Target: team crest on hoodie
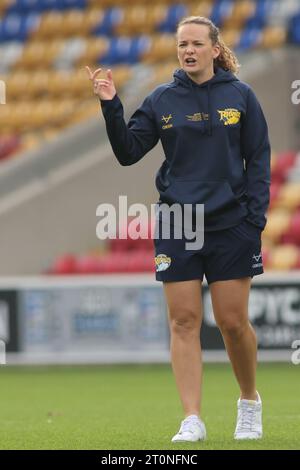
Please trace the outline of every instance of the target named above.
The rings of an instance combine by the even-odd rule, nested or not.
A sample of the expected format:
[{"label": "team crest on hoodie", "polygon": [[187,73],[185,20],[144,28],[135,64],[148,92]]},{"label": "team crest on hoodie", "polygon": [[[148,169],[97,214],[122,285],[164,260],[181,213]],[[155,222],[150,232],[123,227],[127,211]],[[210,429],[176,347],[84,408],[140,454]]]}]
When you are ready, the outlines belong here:
[{"label": "team crest on hoodie", "polygon": [[218,110],[218,112],[220,116],[220,121],[222,121],[223,122],[225,126],[230,125],[234,125],[240,122],[241,112],[234,108],[228,108],[223,110]]}]

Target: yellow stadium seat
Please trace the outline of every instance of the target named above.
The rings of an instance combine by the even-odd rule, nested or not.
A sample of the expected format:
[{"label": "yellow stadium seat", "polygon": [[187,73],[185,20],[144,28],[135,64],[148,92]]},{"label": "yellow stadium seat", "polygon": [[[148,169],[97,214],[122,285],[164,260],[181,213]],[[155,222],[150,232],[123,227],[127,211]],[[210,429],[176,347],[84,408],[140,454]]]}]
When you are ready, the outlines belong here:
[{"label": "yellow stadium seat", "polygon": [[211,0],[206,0],[202,1],[193,1],[189,6],[189,8],[188,15],[195,16],[199,16],[210,17],[211,11],[212,11],[213,1]]},{"label": "yellow stadium seat", "polygon": [[70,85],[71,79],[71,73],[66,71],[53,71],[52,70],[51,75],[49,82],[48,90],[50,95],[55,98],[60,96],[63,95],[71,95]]},{"label": "yellow stadium seat", "polygon": [[72,114],[70,118],[70,124],[74,125],[87,119],[94,118],[96,118],[99,114],[99,104],[98,100],[94,97],[80,102]]},{"label": "yellow stadium seat", "polygon": [[121,23],[117,24],[114,29],[114,34],[119,35],[130,35],[128,36],[140,34],[143,30],[144,24],[146,23],[147,11],[148,9],[143,5],[132,5],[134,6],[129,6],[123,10],[123,17]]},{"label": "yellow stadium seat", "polygon": [[169,61],[176,58],[176,44],[175,40],[174,35],[170,34],[162,34],[158,35],[152,36],[150,49],[142,55],[141,61],[145,63],[156,63],[167,60]]},{"label": "yellow stadium seat", "polygon": [[36,40],[44,40],[46,39],[62,37],[64,29],[64,13],[57,11],[50,11],[43,14],[39,25],[37,29],[32,34],[32,38]]},{"label": "yellow stadium seat", "polygon": [[31,73],[30,76],[31,78],[28,85],[28,92],[31,97],[38,97],[45,96],[49,94],[49,84],[51,80],[51,71],[49,70],[44,69],[42,70],[38,70]]},{"label": "yellow stadium seat", "polygon": [[177,61],[174,61],[170,62],[166,62],[165,64],[161,65],[156,65],[154,69],[153,84],[154,87],[158,84],[166,82],[172,81],[173,77],[173,74],[176,68],[180,67],[179,66]]},{"label": "yellow stadium seat", "polygon": [[49,74],[50,72],[47,70],[41,70],[30,72],[23,70],[18,70],[11,73],[7,80],[7,95],[8,99],[13,99],[17,98],[22,99],[29,99],[43,95],[48,94]]},{"label": "yellow stadium seat", "polygon": [[14,66],[14,69],[27,68],[29,69],[34,68],[46,68],[50,66],[58,55],[63,46],[64,41],[60,40],[55,40],[51,41],[33,41],[26,44],[24,48],[21,56]]},{"label": "yellow stadium seat", "polygon": [[[149,5],[149,0],[116,0],[101,0],[101,7],[105,8],[114,7],[127,7],[130,2],[130,5],[136,5],[145,4]],[[155,5],[156,4],[165,4],[169,5],[176,2],[173,1],[175,0],[151,0],[151,4]],[[100,0],[88,0],[89,8],[98,6],[100,2]]]},{"label": "yellow stadium seat", "polygon": [[83,24],[83,28],[85,32],[91,32],[95,26],[99,24],[104,15],[104,10],[98,6],[98,7],[94,8],[90,8],[90,9],[85,11],[84,19]]},{"label": "yellow stadium seat", "polygon": [[151,5],[147,4],[143,5],[139,4],[137,5],[133,5],[124,9],[123,17],[122,22],[116,25],[114,29],[114,33],[118,35],[133,35],[154,33],[157,25],[165,18],[168,10],[166,5]]},{"label": "yellow stadium seat", "polygon": [[273,48],[280,47],[286,42],[287,36],[287,32],[285,28],[278,26],[268,26],[263,30],[261,39],[259,43],[259,46],[265,48]]},{"label": "yellow stadium seat", "polygon": [[12,120],[13,105],[11,103],[7,103],[5,106],[1,106],[0,118],[0,122],[1,134],[5,134],[7,133],[14,132],[14,128]]},{"label": "yellow stadium seat", "polygon": [[103,10],[98,8],[96,10],[95,8],[88,12],[87,11],[71,10],[66,12],[63,17],[63,29],[62,34],[69,37],[74,36],[84,36],[89,35],[93,27],[100,22],[104,14]]},{"label": "yellow stadium seat", "polygon": [[274,207],[286,209],[291,211],[295,209],[300,206],[300,183],[296,182],[290,182],[283,184],[280,190],[278,197],[274,203]]},{"label": "yellow stadium seat", "polygon": [[70,37],[75,35],[80,36],[84,35],[88,33],[84,28],[84,23],[85,11],[76,10],[70,9],[65,12],[63,16],[63,27],[61,33],[64,37]]},{"label": "yellow stadium seat", "polygon": [[158,24],[163,21],[166,17],[168,12],[168,6],[165,4],[160,3],[156,5],[155,4],[153,5],[148,3],[147,6],[148,11],[147,14],[146,21],[146,25],[147,31],[154,31]]},{"label": "yellow stadium seat", "polygon": [[33,132],[29,132],[22,135],[22,150],[25,151],[29,151],[37,148],[41,145],[42,141],[42,140],[37,133]]},{"label": "yellow stadium seat", "polygon": [[31,124],[30,124],[32,116],[33,111],[35,107],[35,102],[34,105],[31,101],[25,100],[27,101],[15,102],[13,105],[12,103],[13,109],[11,117],[11,122],[12,126],[16,131],[23,132],[31,129]]},{"label": "yellow stadium seat", "polygon": [[13,72],[7,77],[6,81],[6,85],[7,102],[10,102],[11,99],[15,99],[17,97],[23,97],[28,96],[28,92],[30,83],[31,82],[31,78],[27,71],[21,70],[23,71],[17,71]]},{"label": "yellow stadium seat", "polygon": [[[103,8],[114,7],[116,6],[116,1],[112,0],[101,0],[101,5]],[[95,7],[99,5],[99,0],[88,0],[89,9],[91,7]],[[118,5],[120,5],[122,4],[122,0],[118,1]]]},{"label": "yellow stadium seat", "polygon": [[271,161],[270,159],[271,167],[271,172],[275,166],[276,162],[276,161],[278,157],[277,152],[276,154],[273,150],[271,153]]},{"label": "yellow stadium seat", "polygon": [[47,100],[37,100],[32,107],[32,111],[29,122],[30,122],[30,129],[38,129],[42,128],[52,121],[53,117],[53,114],[55,110],[53,105],[51,101]]},{"label": "yellow stadium seat", "polygon": [[88,79],[88,77],[85,69],[82,66],[82,68],[72,71],[69,76],[69,87],[68,91],[71,96],[84,98],[82,97],[90,97],[93,92],[91,84]]},{"label": "yellow stadium seat", "polygon": [[269,269],[278,270],[284,270],[284,271],[293,269],[296,267],[299,257],[299,248],[294,245],[287,244],[285,245],[281,245],[276,247],[271,250],[270,256],[267,264]]},{"label": "yellow stadium seat", "polygon": [[229,16],[225,19],[222,25],[223,29],[241,29],[248,18],[249,18],[254,14],[256,6],[256,2],[252,0],[240,0],[233,3],[233,7],[231,12]]},{"label": "yellow stadium seat", "polygon": [[0,5],[0,17],[3,14],[5,14],[6,10],[15,3],[15,0],[1,0]]},{"label": "yellow stadium seat", "polygon": [[116,83],[116,88],[119,89],[123,87],[130,78],[132,78],[132,70],[130,66],[125,65],[121,65],[113,68],[112,71],[114,79],[115,85]]},{"label": "yellow stadium seat", "polygon": [[52,102],[53,108],[52,118],[51,123],[56,127],[62,127],[62,128],[68,125],[70,120],[71,120],[73,113],[76,108],[76,100],[67,98],[65,99],[54,101]]},{"label": "yellow stadium seat", "polygon": [[109,47],[109,42],[106,38],[100,37],[97,37],[86,39],[86,46],[84,52],[75,63],[79,66],[91,65],[97,62],[98,59],[105,54]]},{"label": "yellow stadium seat", "polygon": [[40,134],[44,140],[49,141],[51,141],[57,137],[61,131],[61,130],[49,125],[50,126],[47,126],[41,130]]},{"label": "yellow stadium seat", "polygon": [[237,45],[240,39],[241,33],[239,30],[235,29],[224,29],[226,30],[222,30],[221,35],[222,38],[225,43],[228,47],[233,48]]},{"label": "yellow stadium seat", "polygon": [[274,209],[269,212],[268,216],[268,220],[265,229],[262,234],[262,239],[264,240],[266,239],[274,243],[277,243],[281,236],[288,228],[291,218],[291,214],[287,211],[280,209]]}]

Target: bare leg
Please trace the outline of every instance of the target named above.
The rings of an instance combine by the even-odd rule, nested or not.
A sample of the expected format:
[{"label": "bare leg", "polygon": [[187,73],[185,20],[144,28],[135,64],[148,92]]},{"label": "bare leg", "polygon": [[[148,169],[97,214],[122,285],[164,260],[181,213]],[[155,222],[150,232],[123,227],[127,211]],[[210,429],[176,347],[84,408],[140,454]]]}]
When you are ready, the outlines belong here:
[{"label": "bare leg", "polygon": [[222,334],[227,351],[237,380],[241,390],[241,398],[256,400],[256,374],[257,348],[256,335],[253,328],[249,322],[248,315],[248,304],[251,282],[251,278],[245,278],[236,280],[222,281],[218,281],[210,284],[210,289],[214,313],[217,324]]},{"label": "bare leg", "polygon": [[201,284],[201,280],[192,280],[194,281],[174,282],[170,282],[164,283],[164,289],[168,307],[168,315],[171,338],[171,354],[172,368],[184,411],[186,417],[192,414],[200,416],[201,404],[202,370],[202,361],[200,339],[200,331],[202,319],[202,307]]}]

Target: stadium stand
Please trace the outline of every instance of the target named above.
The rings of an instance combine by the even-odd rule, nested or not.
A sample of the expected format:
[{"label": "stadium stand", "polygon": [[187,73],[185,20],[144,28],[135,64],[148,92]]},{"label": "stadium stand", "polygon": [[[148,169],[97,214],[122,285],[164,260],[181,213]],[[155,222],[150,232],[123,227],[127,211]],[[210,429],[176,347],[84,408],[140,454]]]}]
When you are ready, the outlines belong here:
[{"label": "stadium stand", "polygon": [[[0,121],[0,160],[17,156],[22,157],[22,152],[42,145],[75,124],[82,123],[97,114],[99,107],[91,92],[84,67],[87,63],[92,68],[101,65],[112,68],[117,88],[121,93],[130,85],[136,65],[151,67],[153,85],[169,80],[172,72],[177,66],[174,44],[174,31],[179,20],[184,16],[192,14],[208,16],[220,27],[225,41],[239,53],[256,49],[273,49],[288,44],[300,45],[300,0],[289,0],[282,2],[275,0],[193,0],[181,2],[169,0],[152,0],[151,4],[145,0],[101,0],[2,0],[0,7],[0,79],[6,83],[6,106],[1,106]],[[272,169],[271,203],[268,218],[268,224],[263,234],[266,265],[268,269],[288,269],[299,268],[300,252],[299,228],[300,222],[300,154],[295,151],[289,151],[273,156]],[[152,247],[141,245],[136,251],[115,241],[107,249],[107,253],[79,257],[64,255],[56,260],[48,272],[61,273],[115,272],[153,270]],[[118,262],[113,260],[117,252]]]},{"label": "stadium stand", "polygon": [[[180,19],[187,14],[207,15],[220,27],[226,41],[239,52],[256,48],[270,48],[279,47],[288,41],[299,45],[300,37],[300,3],[296,0],[286,1],[284,7],[276,0],[242,0],[238,2],[231,0],[212,0],[176,2],[169,0],[157,0],[150,2],[133,0],[129,3],[124,1],[64,0],[3,0],[0,6],[0,76],[7,86],[7,110],[1,113],[1,123],[2,134],[18,138],[19,144],[11,149],[10,153],[5,152],[0,155],[1,159],[26,149],[33,134],[37,143],[42,143],[46,133],[53,136],[70,126],[96,114],[97,104],[91,95],[90,89],[83,66],[88,63],[92,68],[100,64],[113,68],[116,85],[120,91],[132,78],[132,66],[140,63],[152,65],[155,83],[168,78],[176,66],[176,59],[173,34]],[[58,104],[62,97],[68,98],[65,109]],[[45,118],[40,119],[43,111],[49,111]],[[24,112],[30,108],[30,113]]]}]

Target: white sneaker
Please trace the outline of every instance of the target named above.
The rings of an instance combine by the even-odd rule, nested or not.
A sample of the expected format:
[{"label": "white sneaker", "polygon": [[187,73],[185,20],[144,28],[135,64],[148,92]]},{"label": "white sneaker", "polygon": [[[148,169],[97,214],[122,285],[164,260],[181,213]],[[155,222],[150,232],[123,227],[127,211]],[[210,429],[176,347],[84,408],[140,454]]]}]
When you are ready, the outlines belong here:
[{"label": "white sneaker", "polygon": [[204,440],[206,437],[206,429],[204,424],[201,420],[197,415],[190,415],[181,422],[181,425],[178,433],[172,438],[172,442],[178,442],[187,441],[194,442],[200,440]]},{"label": "white sneaker", "polygon": [[262,438],[263,433],[262,428],[262,405],[261,398],[257,392],[257,400],[238,399],[238,410],[237,423],[234,435],[234,439],[238,440],[251,439],[258,439]]}]

